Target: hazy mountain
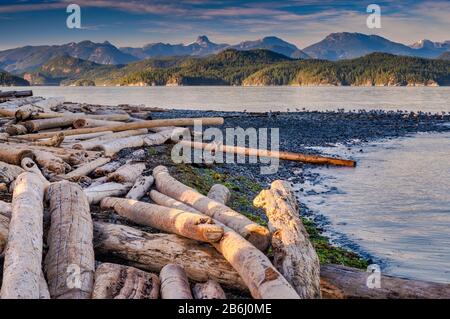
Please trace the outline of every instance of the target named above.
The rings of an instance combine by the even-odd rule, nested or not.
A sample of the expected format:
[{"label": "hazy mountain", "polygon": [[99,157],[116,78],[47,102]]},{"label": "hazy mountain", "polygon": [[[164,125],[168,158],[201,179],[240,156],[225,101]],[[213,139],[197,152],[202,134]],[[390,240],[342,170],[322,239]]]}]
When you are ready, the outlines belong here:
[{"label": "hazy mountain", "polygon": [[353,33],[344,32],[340,33],[333,33],[329,35],[323,40],[302,50],[313,58],[332,60],[349,59],[360,57],[375,52],[380,52],[398,55],[415,56],[429,58],[434,58],[446,50],[443,48],[431,47],[428,42],[422,42],[422,45],[416,44],[412,47],[399,43],[397,43],[376,35],[367,35],[359,33]]},{"label": "hazy mountain", "polygon": [[264,49],[279,53],[291,58],[297,59],[301,58],[304,59],[310,57],[294,45],[283,40],[277,37],[271,36],[257,40],[253,41],[245,41],[240,43],[236,45],[231,46],[231,48],[239,50],[245,50]]},{"label": "hazy mountain", "polygon": [[53,58],[63,55],[67,55],[101,64],[125,64],[139,59],[121,51],[108,42],[100,43],[96,43],[89,41],[83,41],[78,43],[69,43],[64,45],[42,46],[27,46],[19,48],[0,51],[0,68],[4,69],[9,72],[12,72],[17,74],[28,71],[34,71]]},{"label": "hazy mountain", "polygon": [[207,36],[198,36],[197,41],[186,45],[182,44],[156,43],[149,44],[141,48],[125,47],[121,48],[122,52],[132,55],[140,59],[155,57],[180,56],[203,56],[216,53],[229,46],[226,44],[217,44],[210,41]]},{"label": "hazy mountain", "polygon": [[29,82],[25,80],[24,79],[13,75],[5,71],[0,70],[0,86],[28,86],[29,84]]}]

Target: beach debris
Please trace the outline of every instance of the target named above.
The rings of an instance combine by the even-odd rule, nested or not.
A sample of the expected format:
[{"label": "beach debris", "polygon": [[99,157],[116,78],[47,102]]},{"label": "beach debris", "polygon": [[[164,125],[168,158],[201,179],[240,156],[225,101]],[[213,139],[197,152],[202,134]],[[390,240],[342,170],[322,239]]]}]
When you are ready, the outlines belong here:
[{"label": "beach debris", "polygon": [[220,284],[213,280],[209,280],[205,283],[198,283],[194,285],[193,290],[193,294],[195,299],[227,299],[226,295]]},{"label": "beach debris", "polygon": [[168,264],[162,268],[160,272],[161,292],[161,299],[193,299],[193,297],[190,288],[189,282],[187,278],[186,273],[182,267],[176,264]]}]

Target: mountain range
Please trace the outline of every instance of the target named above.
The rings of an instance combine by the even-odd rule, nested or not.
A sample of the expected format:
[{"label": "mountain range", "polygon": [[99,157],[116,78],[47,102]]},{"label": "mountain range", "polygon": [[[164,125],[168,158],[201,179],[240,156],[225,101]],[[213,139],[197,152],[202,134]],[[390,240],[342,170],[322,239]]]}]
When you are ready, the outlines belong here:
[{"label": "mountain range", "polygon": [[74,42],[62,45],[27,46],[8,50],[0,51],[0,69],[4,70],[17,75],[21,75],[25,72],[34,72],[47,62],[56,57],[66,55],[104,65],[121,65],[145,59],[157,57],[187,56],[200,57],[216,54],[227,49],[245,50],[264,49],[272,51],[294,59],[306,59],[311,58],[335,61],[337,60],[357,58],[375,52],[381,52],[399,55],[414,56],[428,58],[436,58],[450,50],[450,41],[440,42],[433,42],[429,40],[422,40],[410,45],[403,44],[394,42],[380,36],[355,33],[342,32],[331,34],[321,41],[301,50],[295,45],[273,36],[266,37],[253,41],[245,41],[234,45],[214,43],[205,36],[199,36],[196,41],[188,44],[151,43],[140,48],[126,47],[119,48],[106,41],[102,43],[95,43],[90,41]]}]

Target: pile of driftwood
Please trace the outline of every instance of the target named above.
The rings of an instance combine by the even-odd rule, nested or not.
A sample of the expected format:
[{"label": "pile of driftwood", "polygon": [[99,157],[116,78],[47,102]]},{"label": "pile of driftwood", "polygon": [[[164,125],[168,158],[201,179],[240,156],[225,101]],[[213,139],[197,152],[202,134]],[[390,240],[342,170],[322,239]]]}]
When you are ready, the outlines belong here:
[{"label": "pile of driftwood", "polygon": [[[0,298],[123,298],[142,299],[171,298],[224,299],[228,289],[258,298],[394,298],[449,297],[449,286],[382,276],[382,288],[373,290],[366,286],[367,272],[336,265],[321,265],[299,216],[299,210],[289,182],[274,180],[270,189],[262,191],[254,200],[254,206],[263,208],[269,220],[269,228],[259,225],[229,207],[230,191],[219,183],[205,196],[174,178],[165,166],[156,166],[148,177],[142,173],[147,170],[146,163],[133,161],[122,163],[116,156],[121,149],[163,144],[169,141],[174,132],[187,129],[197,119],[205,125],[221,125],[223,118],[145,120],[154,109],[136,106],[107,107],[65,103],[61,100],[26,97],[11,100],[0,104],[0,113],[4,118],[0,140],[0,188],[12,192],[12,203],[0,201],[0,252],[4,257]],[[135,223],[161,232],[145,232],[134,227],[92,220],[91,211],[95,207]],[[296,160],[329,163],[325,159],[298,154]],[[112,256],[116,263],[98,262],[98,256]],[[272,260],[265,254],[272,247]],[[44,227],[44,220],[49,220],[49,228]],[[140,201],[145,197],[151,201]]]}]

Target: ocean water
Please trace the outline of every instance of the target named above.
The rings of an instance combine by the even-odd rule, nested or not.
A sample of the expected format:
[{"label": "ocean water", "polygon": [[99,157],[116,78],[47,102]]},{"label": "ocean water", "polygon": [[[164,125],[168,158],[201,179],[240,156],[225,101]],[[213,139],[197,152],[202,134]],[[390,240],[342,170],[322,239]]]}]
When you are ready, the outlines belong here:
[{"label": "ocean water", "polygon": [[[362,109],[368,110],[373,109],[420,111],[434,112],[450,111],[450,87],[227,87],[223,86],[218,87],[106,87],[30,87],[21,89],[32,89],[35,95],[47,97],[62,96],[68,101],[104,104],[144,104],[150,106],[179,109],[189,108],[203,110],[240,111],[244,110],[256,112],[267,111],[292,111],[305,109],[314,110],[335,110],[340,108],[345,110]],[[12,88],[0,88],[0,90],[9,90]]]}]

